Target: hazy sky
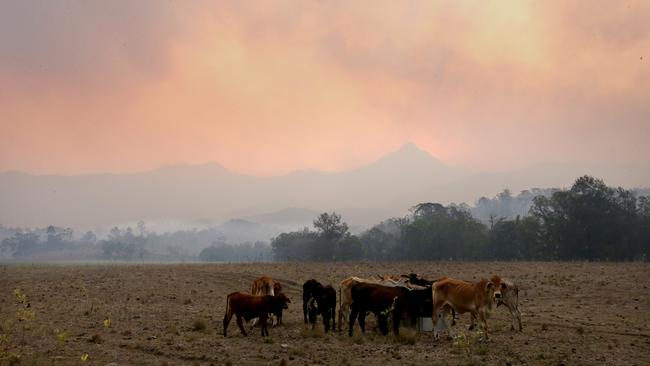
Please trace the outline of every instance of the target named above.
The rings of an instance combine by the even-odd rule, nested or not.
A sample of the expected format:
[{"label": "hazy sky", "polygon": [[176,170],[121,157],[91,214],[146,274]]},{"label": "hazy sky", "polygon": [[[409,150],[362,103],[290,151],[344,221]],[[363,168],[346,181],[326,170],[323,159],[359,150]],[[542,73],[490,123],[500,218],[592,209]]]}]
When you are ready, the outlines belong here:
[{"label": "hazy sky", "polygon": [[40,1],[16,0],[0,2],[0,170],[15,169],[29,172],[67,174],[142,171],[173,163],[217,161],[233,171],[257,174],[278,174],[297,169],[343,170],[367,163],[411,140],[446,163],[485,169],[506,169],[540,162],[619,163],[650,164],[650,1],[409,1],[132,1]]}]

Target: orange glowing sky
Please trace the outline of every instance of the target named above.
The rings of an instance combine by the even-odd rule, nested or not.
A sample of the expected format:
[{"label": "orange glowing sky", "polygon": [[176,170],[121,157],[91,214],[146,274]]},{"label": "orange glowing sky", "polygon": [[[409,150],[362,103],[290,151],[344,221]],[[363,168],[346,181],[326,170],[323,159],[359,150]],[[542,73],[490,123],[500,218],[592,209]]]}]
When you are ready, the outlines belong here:
[{"label": "orange glowing sky", "polygon": [[210,1],[19,1],[0,3],[0,171],[12,169],[41,174],[74,174],[143,171],[170,164],[215,161],[236,172],[266,175],[301,169],[340,170],[356,167],[412,141],[446,163],[485,169],[511,169],[539,162],[564,162],[650,165],[650,1],[643,1],[375,1],[238,1],[214,3]]}]

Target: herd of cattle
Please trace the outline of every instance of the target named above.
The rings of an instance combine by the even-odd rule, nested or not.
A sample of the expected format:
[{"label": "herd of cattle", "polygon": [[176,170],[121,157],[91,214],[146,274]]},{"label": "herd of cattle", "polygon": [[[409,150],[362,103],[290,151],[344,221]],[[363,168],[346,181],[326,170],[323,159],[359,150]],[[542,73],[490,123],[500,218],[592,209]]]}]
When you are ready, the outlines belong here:
[{"label": "herd of cattle", "polygon": [[[488,279],[482,279],[475,283],[444,277],[431,281],[412,273],[408,275],[392,276],[379,276],[372,278],[349,277],[341,281],[338,291],[338,330],[340,331],[344,319],[348,318],[348,333],[352,337],[354,325],[358,321],[361,331],[365,333],[365,316],[371,312],[376,316],[379,329],[385,336],[388,332],[388,319],[392,320],[392,330],[395,335],[399,334],[399,325],[403,318],[410,321],[411,326],[415,326],[418,317],[431,317],[435,337],[437,338],[439,331],[447,327],[447,318],[451,318],[454,326],[457,314],[470,313],[471,317],[470,330],[474,328],[478,319],[482,324],[487,338],[488,331],[487,315],[494,306],[504,305],[512,315],[512,329],[522,330],[521,315],[518,309],[518,287],[512,282],[495,275]],[[243,321],[254,319],[253,326],[259,321],[262,336],[268,336],[268,319],[274,319],[274,325],[280,325],[282,321],[282,313],[291,301],[282,291],[282,284],[270,277],[260,277],[254,281],[251,287],[251,294],[235,292],[228,295],[223,324],[223,334],[227,337],[227,328],[234,314],[242,335],[247,336]],[[313,278],[303,284],[303,306],[304,324],[310,324],[314,328],[319,315],[322,316],[325,332],[336,329],[335,313],[337,302],[337,291],[330,285],[324,286]]]}]

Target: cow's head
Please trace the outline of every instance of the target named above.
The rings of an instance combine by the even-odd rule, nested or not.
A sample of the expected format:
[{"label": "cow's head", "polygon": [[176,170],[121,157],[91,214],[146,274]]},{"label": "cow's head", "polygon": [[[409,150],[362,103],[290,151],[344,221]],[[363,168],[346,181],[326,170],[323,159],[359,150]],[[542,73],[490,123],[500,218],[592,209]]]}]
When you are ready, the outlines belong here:
[{"label": "cow's head", "polygon": [[507,285],[499,276],[495,275],[493,275],[490,280],[490,283],[492,283],[494,287],[494,292],[493,290],[494,298],[497,302],[501,300],[502,300],[504,294],[507,289]]},{"label": "cow's head", "polygon": [[495,297],[495,284],[490,280],[482,279],[479,283],[484,285],[484,289],[485,299],[490,302],[490,303],[494,301]]},{"label": "cow's head", "polygon": [[276,295],[276,298],[280,299],[282,302],[282,308],[284,309],[288,309],[288,304],[291,303],[290,299],[283,293],[281,293]]}]

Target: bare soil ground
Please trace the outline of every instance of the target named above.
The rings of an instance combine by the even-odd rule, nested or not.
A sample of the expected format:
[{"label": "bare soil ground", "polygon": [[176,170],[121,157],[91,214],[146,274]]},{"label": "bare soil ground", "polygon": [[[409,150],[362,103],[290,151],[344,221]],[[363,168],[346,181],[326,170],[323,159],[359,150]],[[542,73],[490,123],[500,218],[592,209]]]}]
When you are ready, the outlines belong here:
[{"label": "bare soil ground", "polygon": [[[649,308],[650,265],[634,263],[492,263],[420,262],[416,263],[376,263],[336,264],[329,263],[265,264],[78,265],[72,266],[36,265],[2,265],[0,269],[0,364],[9,364],[13,358],[26,365],[209,365],[213,364],[294,365],[332,364],[336,365],[509,364],[586,364],[650,365],[650,321]],[[312,331],[302,323],[301,284],[311,278],[335,285],[349,275],[400,274],[412,271],[432,279],[443,275],[471,280],[497,273],[520,284],[520,304],[524,329],[522,333],[510,331],[510,315],[505,308],[496,308],[488,321],[491,328],[490,339],[485,342],[478,333],[468,331],[469,314],[460,315],[460,323],[451,329],[450,336],[434,342],[431,333],[402,328],[400,337],[382,336],[372,331],[375,317],[368,316],[368,332],[361,336],[357,324],[354,337],[336,333],[324,334],[321,326]],[[261,275],[269,275],[281,281],[292,303],[284,315],[284,325],[270,329],[270,337],[262,338],[257,328],[244,338],[232,320],[227,339],[221,333],[226,294],[235,291],[249,291],[252,280]],[[20,302],[21,294],[25,295],[30,308]]]}]

